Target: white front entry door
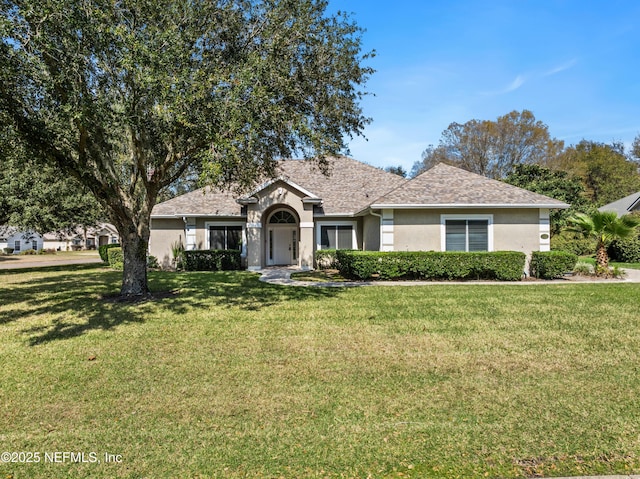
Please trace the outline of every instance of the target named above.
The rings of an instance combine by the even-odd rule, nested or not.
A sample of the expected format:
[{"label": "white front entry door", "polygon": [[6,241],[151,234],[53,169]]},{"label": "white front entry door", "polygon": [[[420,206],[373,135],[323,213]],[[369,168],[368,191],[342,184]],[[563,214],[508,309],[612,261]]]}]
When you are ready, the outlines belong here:
[{"label": "white front entry door", "polygon": [[296,264],[297,260],[297,228],[285,227],[275,227],[269,229],[268,260],[268,265],[289,265]]}]

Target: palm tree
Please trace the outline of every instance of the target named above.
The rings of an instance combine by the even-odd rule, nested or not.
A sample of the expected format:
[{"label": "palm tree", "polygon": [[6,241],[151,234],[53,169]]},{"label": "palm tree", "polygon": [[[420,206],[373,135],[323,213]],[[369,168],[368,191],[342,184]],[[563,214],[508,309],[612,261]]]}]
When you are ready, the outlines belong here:
[{"label": "palm tree", "polygon": [[609,260],[607,252],[607,247],[614,239],[625,239],[630,237],[636,232],[636,228],[640,223],[638,219],[630,215],[624,215],[619,218],[615,212],[606,212],[596,211],[591,214],[577,213],[567,221],[571,225],[567,230],[575,232],[596,240],[597,244],[596,257],[597,271],[607,273]]}]

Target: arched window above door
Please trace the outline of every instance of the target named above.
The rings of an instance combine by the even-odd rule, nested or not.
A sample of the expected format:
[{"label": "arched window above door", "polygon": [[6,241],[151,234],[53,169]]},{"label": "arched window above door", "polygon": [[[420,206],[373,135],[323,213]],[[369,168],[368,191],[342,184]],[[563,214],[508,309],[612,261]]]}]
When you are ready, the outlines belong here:
[{"label": "arched window above door", "polygon": [[269,220],[269,224],[296,224],[296,220],[292,213],[288,211],[284,210],[280,210],[272,214]]}]

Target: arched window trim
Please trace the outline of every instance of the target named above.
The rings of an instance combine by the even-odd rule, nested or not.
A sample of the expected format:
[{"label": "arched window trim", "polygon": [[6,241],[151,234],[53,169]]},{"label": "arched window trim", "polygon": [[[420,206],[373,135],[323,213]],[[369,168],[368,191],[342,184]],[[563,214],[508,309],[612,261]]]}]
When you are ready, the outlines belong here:
[{"label": "arched window trim", "polygon": [[269,224],[297,224],[296,218],[292,213],[285,209],[276,211],[270,216],[269,220]]}]

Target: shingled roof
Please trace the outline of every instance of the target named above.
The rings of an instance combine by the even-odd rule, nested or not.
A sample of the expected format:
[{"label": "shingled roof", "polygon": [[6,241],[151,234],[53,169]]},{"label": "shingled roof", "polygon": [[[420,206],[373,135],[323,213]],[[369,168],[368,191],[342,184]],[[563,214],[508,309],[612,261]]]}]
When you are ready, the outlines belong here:
[{"label": "shingled roof", "polygon": [[329,176],[322,174],[312,162],[295,160],[281,162],[279,166],[284,177],[301,186],[323,200],[323,211],[325,215],[353,214],[365,208],[376,198],[388,191],[407,183],[407,180],[399,176],[355,160],[344,157],[333,158],[329,170]]},{"label": "shingled roof", "polygon": [[[330,158],[329,176],[322,174],[314,162],[301,160],[284,160],[279,162],[277,169],[279,178],[299,186],[322,200],[322,212],[327,215],[351,215],[365,208],[376,198],[388,191],[408,182],[404,178],[358,161],[345,157]],[[237,200],[243,196],[230,191],[208,188],[197,190],[155,205],[151,217],[200,216],[241,216],[241,207]],[[254,191],[248,195],[258,193]]]},{"label": "shingled roof", "polygon": [[598,209],[601,211],[609,211],[617,213],[619,217],[630,213],[635,210],[640,211],[640,192],[636,192],[621,199],[608,204],[603,206]]},{"label": "shingled roof", "polygon": [[401,186],[390,191],[372,202],[371,208],[391,208],[404,207],[408,208],[425,207],[500,207],[513,208],[517,207],[528,208],[569,208],[566,203],[517,187],[451,166],[440,163]]}]

